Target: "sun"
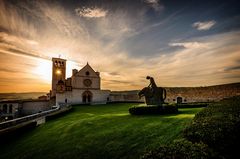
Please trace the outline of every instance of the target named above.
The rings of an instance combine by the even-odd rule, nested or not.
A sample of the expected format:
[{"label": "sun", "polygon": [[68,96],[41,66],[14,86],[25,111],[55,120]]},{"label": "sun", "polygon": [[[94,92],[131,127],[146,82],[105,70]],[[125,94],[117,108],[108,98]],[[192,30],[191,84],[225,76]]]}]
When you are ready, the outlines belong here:
[{"label": "sun", "polygon": [[45,60],[40,60],[38,61],[38,65],[34,70],[34,74],[39,75],[37,76],[45,82],[50,83],[51,83],[52,73],[52,65],[51,61]]},{"label": "sun", "polygon": [[[37,77],[47,83],[51,83],[52,77],[52,61],[46,60],[42,60],[42,59],[37,61],[37,68],[36,66],[33,70],[33,74],[37,76],[39,76]],[[72,71],[72,69],[80,69],[79,65],[77,63],[70,61],[68,61],[67,64],[66,71],[66,75],[67,77],[71,77]],[[61,70],[56,70],[56,72],[55,73],[59,75],[62,73]]]}]

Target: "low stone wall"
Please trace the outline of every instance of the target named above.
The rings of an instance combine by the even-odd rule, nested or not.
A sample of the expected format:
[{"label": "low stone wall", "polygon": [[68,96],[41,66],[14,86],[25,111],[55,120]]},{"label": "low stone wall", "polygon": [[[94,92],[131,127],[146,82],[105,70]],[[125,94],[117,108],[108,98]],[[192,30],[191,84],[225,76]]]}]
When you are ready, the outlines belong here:
[{"label": "low stone wall", "polygon": [[30,127],[34,127],[37,125],[43,124],[48,120],[64,113],[70,110],[71,110],[72,107],[70,106],[67,107],[57,108],[41,112],[42,113],[38,113],[15,119],[0,123],[0,137],[4,137],[0,139],[5,139],[5,137],[11,136],[12,131],[14,134],[16,131],[16,135],[18,135],[17,131],[21,129],[23,130]]},{"label": "low stone wall", "polygon": [[111,92],[110,96],[109,97],[109,102],[144,102],[144,98],[139,98],[138,93],[139,91],[137,90],[133,90],[135,91],[115,91]]},{"label": "low stone wall", "polygon": [[184,103],[195,102],[207,102],[218,101],[222,99],[227,98],[234,96],[240,95],[240,83],[235,83],[233,84],[229,84],[213,86],[205,87],[172,87],[166,88],[167,92],[167,97],[166,102],[177,102],[177,98],[179,97],[182,98],[182,102]]},{"label": "low stone wall", "polygon": [[28,115],[44,111],[51,109],[51,105],[50,107],[49,102],[48,100],[31,100],[27,101],[23,101],[22,104],[22,109],[21,114],[25,116],[26,115]]},{"label": "low stone wall", "polygon": [[[222,99],[234,96],[240,95],[240,83],[234,83],[232,84],[228,84],[212,86],[204,87],[166,87],[167,95],[165,102],[172,103],[177,103],[181,99],[181,103],[202,102],[209,102],[218,101]],[[133,91],[115,91],[111,92],[110,97],[110,102],[144,102],[144,98],[139,99],[137,93],[141,90],[137,90]]]}]

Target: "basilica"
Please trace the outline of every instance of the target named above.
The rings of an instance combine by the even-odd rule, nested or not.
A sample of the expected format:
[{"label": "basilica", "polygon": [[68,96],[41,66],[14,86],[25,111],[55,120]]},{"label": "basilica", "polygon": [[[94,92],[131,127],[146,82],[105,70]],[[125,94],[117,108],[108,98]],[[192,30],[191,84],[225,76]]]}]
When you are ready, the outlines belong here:
[{"label": "basilica", "polygon": [[100,73],[93,70],[93,68],[87,63],[81,70],[73,69],[72,71],[72,75],[71,77],[66,79],[66,61],[65,59],[57,58],[52,58],[52,86],[51,97],[55,97],[56,99],[56,104],[57,106],[61,105],[70,104],[106,104],[109,99],[110,91],[111,90],[101,90],[101,82]]},{"label": "basilica", "polygon": [[[45,96],[41,96],[37,99],[11,100],[4,101],[0,101],[0,120],[7,120],[23,116],[34,114],[52,109],[54,107],[58,106],[62,106],[78,104],[103,104],[117,102],[137,102],[141,103],[144,102],[144,98],[139,98],[138,96],[139,90],[125,91],[119,91],[101,90],[101,80],[100,73],[96,71],[87,63],[81,70],[72,69],[72,75],[70,78],[66,78],[66,60],[59,58],[52,58],[52,87],[50,92]],[[165,101],[168,103],[182,103],[205,102],[211,102],[218,101],[230,97],[240,95],[240,83],[233,83],[231,84],[226,84],[213,86],[203,87],[166,87],[167,97]]]}]

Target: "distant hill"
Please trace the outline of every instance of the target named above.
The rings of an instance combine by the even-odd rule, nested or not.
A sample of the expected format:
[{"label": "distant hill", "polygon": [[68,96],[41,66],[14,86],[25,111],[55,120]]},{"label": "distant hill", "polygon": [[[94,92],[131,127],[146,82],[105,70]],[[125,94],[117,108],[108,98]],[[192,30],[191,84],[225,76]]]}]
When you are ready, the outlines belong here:
[{"label": "distant hill", "polygon": [[48,93],[44,92],[29,92],[25,93],[0,93],[0,101],[12,100],[16,100],[29,99],[36,99],[40,96],[42,95],[46,95]]}]

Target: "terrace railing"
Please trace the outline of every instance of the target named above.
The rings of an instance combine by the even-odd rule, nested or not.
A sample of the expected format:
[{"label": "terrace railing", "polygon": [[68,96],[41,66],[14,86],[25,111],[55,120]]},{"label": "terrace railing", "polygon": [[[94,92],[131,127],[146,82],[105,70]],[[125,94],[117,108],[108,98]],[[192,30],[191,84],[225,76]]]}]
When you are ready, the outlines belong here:
[{"label": "terrace railing", "polygon": [[49,110],[45,111],[30,115],[18,118],[3,122],[0,123],[0,130],[14,126],[15,126],[22,123],[29,121],[34,120],[38,118],[42,117],[57,111],[61,108],[60,107],[56,107],[56,108]]}]

